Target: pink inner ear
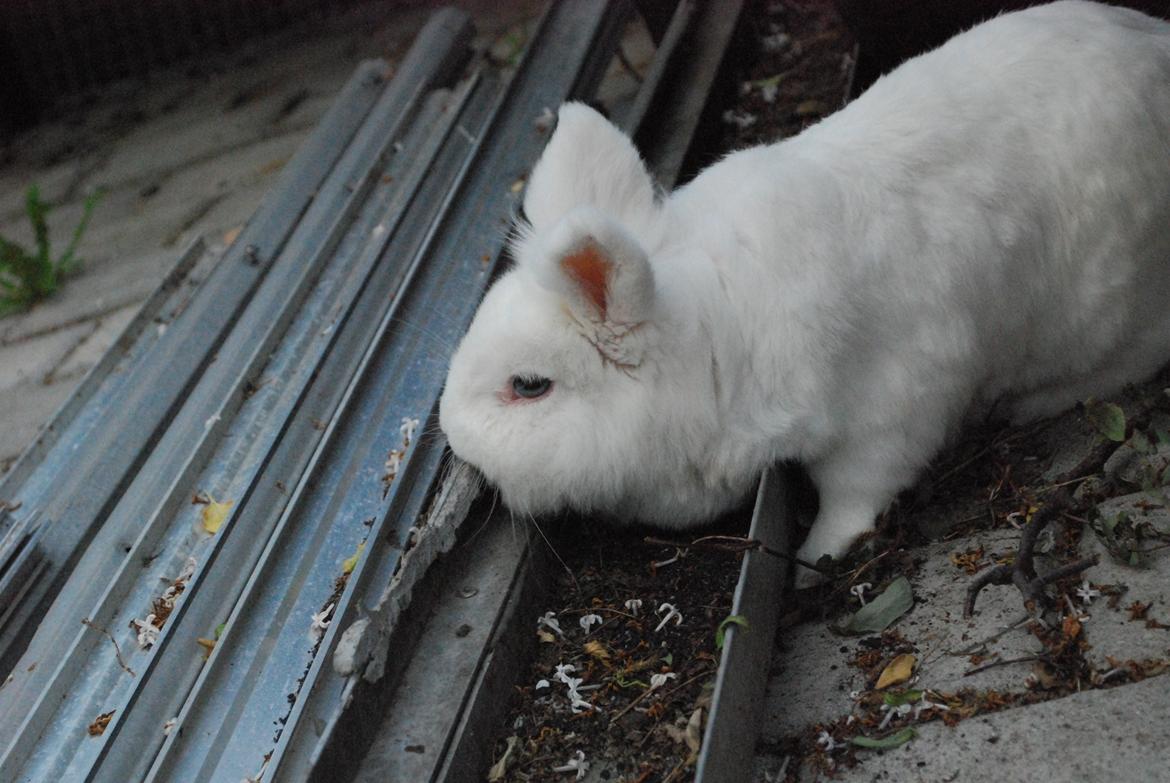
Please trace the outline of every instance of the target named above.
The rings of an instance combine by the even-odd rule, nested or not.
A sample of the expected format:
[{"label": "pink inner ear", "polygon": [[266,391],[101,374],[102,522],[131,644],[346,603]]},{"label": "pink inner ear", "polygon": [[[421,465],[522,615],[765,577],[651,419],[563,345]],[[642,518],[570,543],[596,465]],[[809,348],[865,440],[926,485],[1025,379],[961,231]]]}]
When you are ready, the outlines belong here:
[{"label": "pink inner ear", "polygon": [[597,308],[604,319],[606,315],[606,287],[611,265],[609,261],[596,246],[589,244],[582,249],[563,258],[561,264],[566,273],[578,284],[585,295]]}]

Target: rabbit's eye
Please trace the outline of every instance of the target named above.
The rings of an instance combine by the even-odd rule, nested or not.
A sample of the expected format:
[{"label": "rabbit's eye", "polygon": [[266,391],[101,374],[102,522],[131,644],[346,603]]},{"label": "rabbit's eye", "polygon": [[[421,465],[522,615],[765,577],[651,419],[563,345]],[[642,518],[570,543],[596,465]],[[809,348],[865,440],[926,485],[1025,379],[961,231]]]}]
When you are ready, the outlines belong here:
[{"label": "rabbit's eye", "polygon": [[511,378],[511,387],[516,396],[525,399],[534,399],[542,397],[550,390],[552,383],[550,379],[534,376],[526,376],[518,375]]}]

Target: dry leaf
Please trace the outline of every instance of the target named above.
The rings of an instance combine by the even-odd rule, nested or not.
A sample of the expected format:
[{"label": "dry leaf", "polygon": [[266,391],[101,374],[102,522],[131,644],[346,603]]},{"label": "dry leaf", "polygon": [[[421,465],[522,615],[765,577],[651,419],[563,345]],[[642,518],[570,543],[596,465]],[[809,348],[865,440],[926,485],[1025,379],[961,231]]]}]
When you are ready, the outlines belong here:
[{"label": "dry leaf", "polygon": [[895,657],[882,671],[875,687],[879,690],[887,687],[904,683],[910,680],[917,661],[915,656],[911,654],[902,654]]},{"label": "dry leaf", "polygon": [[694,753],[698,753],[701,744],[702,734],[702,707],[694,710],[687,724],[685,738],[688,748]]},{"label": "dry leaf", "polygon": [[610,663],[610,654],[601,642],[594,640],[590,640],[584,644],[583,649],[589,655],[607,665]]},{"label": "dry leaf", "polygon": [[197,638],[196,641],[200,646],[204,648],[204,659],[207,659],[216,646],[217,640],[213,639]]},{"label": "dry leaf", "polygon": [[496,783],[505,777],[507,769],[512,753],[519,741],[519,737],[514,735],[507,738],[507,745],[503,754],[500,758],[490,769],[487,777],[488,783]]},{"label": "dry leaf", "polygon": [[1037,685],[1040,689],[1047,690],[1055,689],[1062,684],[1060,679],[1057,675],[1048,665],[1038,660],[1033,666],[1031,672],[1035,679]]},{"label": "dry leaf", "polygon": [[556,638],[552,633],[542,630],[538,630],[537,634],[539,641],[543,643],[556,643]]},{"label": "dry leaf", "polygon": [[99,736],[103,734],[116,710],[111,711],[100,715],[88,726],[88,733],[92,736]]},{"label": "dry leaf", "polygon": [[202,525],[206,532],[214,535],[218,531],[225,520],[234,502],[235,501],[218,502],[213,500],[206,505],[202,512]]},{"label": "dry leaf", "polygon": [[224,245],[231,246],[242,231],[242,226],[237,226],[230,229],[224,233],[222,238]]},{"label": "dry leaf", "polygon": [[365,547],[365,541],[359,543],[355,552],[352,556],[343,561],[343,574],[351,574],[357,563]]}]

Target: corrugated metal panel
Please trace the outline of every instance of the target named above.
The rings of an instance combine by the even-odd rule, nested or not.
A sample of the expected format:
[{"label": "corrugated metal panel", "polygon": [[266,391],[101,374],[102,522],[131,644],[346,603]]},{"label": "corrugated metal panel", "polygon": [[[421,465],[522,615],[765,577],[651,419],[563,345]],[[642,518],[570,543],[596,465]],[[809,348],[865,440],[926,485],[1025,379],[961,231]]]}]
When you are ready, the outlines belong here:
[{"label": "corrugated metal panel", "polygon": [[[290,487],[324,435],[310,414],[329,420],[346,382],[321,374],[340,365],[329,361],[361,293],[379,290],[372,280],[381,278],[383,296],[403,281],[402,265],[383,259],[383,252],[422,187],[423,174],[451,123],[444,92],[423,98],[463,57],[471,34],[465,15],[452,12],[433,20],[388,86],[383,83],[384,64],[362,68],[229,253],[182,313],[121,382],[98,391],[111,397],[107,415],[81,432],[70,432],[87,421],[88,401],[52,425],[70,434],[22,460],[0,491],[23,504],[6,532],[10,579],[36,560],[41,577],[9,611],[3,639],[8,661],[32,638],[0,694],[0,736],[6,738],[0,773],[3,780],[100,777],[125,781],[127,771],[150,763],[151,747],[162,745],[164,713],[148,729],[148,711],[179,700],[202,665],[196,636],[210,636],[222,618],[195,633],[187,612],[199,595],[215,594],[230,608],[251,568],[243,552],[259,555],[265,541],[263,526],[279,518],[289,489],[265,471],[283,462]],[[180,600],[151,650],[138,650],[129,621],[142,618],[191,556],[199,565],[183,582],[193,600]],[[215,538],[195,529],[190,498],[197,491],[235,500],[232,516]],[[241,570],[206,587],[219,555],[230,550]],[[97,714],[115,712],[104,734],[91,737],[85,729]],[[134,751],[112,753],[123,736]],[[138,706],[154,692],[159,700],[142,710]],[[347,358],[351,372],[361,354]],[[27,545],[41,531],[38,548]]]}]

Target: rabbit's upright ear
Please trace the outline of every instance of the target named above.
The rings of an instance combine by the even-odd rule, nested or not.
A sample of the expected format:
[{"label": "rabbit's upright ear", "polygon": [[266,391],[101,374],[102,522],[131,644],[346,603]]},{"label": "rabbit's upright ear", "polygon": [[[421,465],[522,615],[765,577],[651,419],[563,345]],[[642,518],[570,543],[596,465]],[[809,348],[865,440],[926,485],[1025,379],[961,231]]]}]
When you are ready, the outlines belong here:
[{"label": "rabbit's upright ear", "polygon": [[596,111],[581,103],[565,103],[558,112],[558,123],[548,144],[532,172],[524,200],[524,211],[533,228],[538,232],[550,229],[568,212],[577,206],[593,206],[635,230],[651,219],[656,208],[654,184],[631,140]]},{"label": "rabbit's upright ear", "polygon": [[605,323],[615,327],[631,327],[648,320],[653,309],[655,290],[653,273],[645,250],[625,229],[606,215],[591,207],[579,207],[569,212],[547,235],[539,263],[542,284],[564,295],[571,312],[582,322]]}]

